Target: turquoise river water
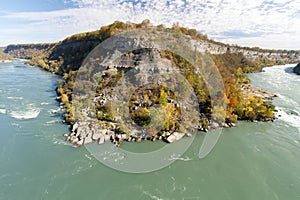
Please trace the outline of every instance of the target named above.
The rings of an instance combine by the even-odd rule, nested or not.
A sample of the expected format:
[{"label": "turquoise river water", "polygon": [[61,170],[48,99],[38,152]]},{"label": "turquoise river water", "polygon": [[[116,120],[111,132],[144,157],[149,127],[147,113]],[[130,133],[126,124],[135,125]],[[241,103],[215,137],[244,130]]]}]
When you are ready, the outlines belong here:
[{"label": "turquoise river water", "polygon": [[[275,66],[264,70],[265,72],[249,75],[254,85],[268,90],[278,95],[274,102],[278,110],[278,119],[272,123],[256,123],[240,122],[236,128],[224,129],[218,143],[210,154],[204,159],[198,159],[199,146],[198,142],[194,142],[185,154],[168,167],[154,172],[143,174],[133,174],[120,172],[105,166],[99,162],[83,147],[75,148],[66,142],[62,135],[68,132],[67,126],[62,124],[61,113],[52,114],[52,110],[57,110],[59,106],[55,99],[56,95],[54,91],[59,77],[35,67],[24,65],[22,61],[16,60],[15,62],[0,64],[0,200],[47,199],[76,200],[87,199],[116,200],[120,199],[137,200],[151,199],[160,200],[227,200],[295,200],[300,198],[300,76],[291,73],[291,67],[296,65]],[[122,148],[147,150],[165,144],[145,142],[125,144]],[[200,141],[204,139],[204,134],[198,134],[195,141]]]}]

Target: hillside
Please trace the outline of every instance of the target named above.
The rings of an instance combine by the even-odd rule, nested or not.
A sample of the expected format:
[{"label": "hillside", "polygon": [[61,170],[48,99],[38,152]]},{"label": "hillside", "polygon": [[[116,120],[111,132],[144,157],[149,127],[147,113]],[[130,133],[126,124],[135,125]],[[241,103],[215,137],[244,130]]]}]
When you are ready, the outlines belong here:
[{"label": "hillside", "polygon": [[[173,142],[176,138],[180,138],[187,134],[187,127],[181,124],[189,124],[189,128],[206,131],[213,128],[234,126],[237,120],[270,121],[274,120],[274,107],[270,102],[273,95],[259,89],[255,89],[249,86],[250,82],[245,73],[250,72],[260,71],[263,66],[299,62],[300,51],[271,50],[233,46],[213,41],[195,30],[182,27],[175,25],[171,28],[167,28],[162,25],[153,27],[147,19],[140,24],[116,22],[95,31],[73,35],[58,43],[42,48],[28,48],[38,53],[32,55],[30,64],[39,66],[49,71],[62,75],[64,79],[60,84],[57,90],[61,103],[65,110],[65,118],[66,122],[73,125],[72,133],[66,138],[74,144],[80,145],[94,141],[101,143],[110,140],[119,145],[123,141],[129,141],[154,140],[158,139]],[[75,82],[77,74],[81,75],[80,66],[89,53],[99,44],[112,36],[128,31],[137,31],[144,30],[163,33],[162,37],[171,33],[177,34],[191,42],[197,50],[194,56],[204,59],[203,62],[216,66],[220,76],[217,80],[212,71],[208,71],[209,77],[201,77],[198,72],[202,70],[209,70],[194,65],[173,52],[154,48],[148,48],[124,53],[121,57],[112,64],[102,65],[100,57],[96,57],[90,64],[91,68],[86,69],[88,73],[98,71],[82,83]],[[172,72],[173,69],[178,69],[182,75],[181,79],[186,80],[195,93],[195,97],[198,103],[195,107],[199,110],[195,118],[184,115],[180,101],[181,97],[176,96],[176,92],[163,84],[156,83],[150,84],[146,87],[136,88],[134,92],[127,91],[126,87],[122,87],[123,92],[121,96],[129,92],[131,96],[128,103],[130,118],[140,127],[144,127],[143,131],[128,125],[114,110],[114,103],[120,97],[114,90],[118,83],[128,71],[133,70],[141,72],[144,77],[155,71],[165,71]],[[88,105],[82,105],[78,100],[85,100],[83,96],[76,96],[84,91],[87,86],[95,89],[93,101],[88,101]],[[158,109],[152,109],[153,105],[160,105],[164,113],[162,119],[163,123],[158,129],[151,121],[151,115],[160,116]],[[213,81],[220,81],[224,84],[224,90],[213,96],[211,90],[207,84],[207,80]],[[124,41],[124,45],[140,46],[145,39],[145,35],[129,36],[129,40]],[[138,82],[142,81],[143,77],[136,73],[132,73],[133,78]],[[144,62],[163,67],[147,67]],[[97,125],[81,121],[92,121],[97,119]],[[10,54],[15,51],[7,49]],[[112,51],[112,57],[116,54]],[[17,52],[15,56],[21,56]],[[98,66],[97,70],[92,66]]]}]

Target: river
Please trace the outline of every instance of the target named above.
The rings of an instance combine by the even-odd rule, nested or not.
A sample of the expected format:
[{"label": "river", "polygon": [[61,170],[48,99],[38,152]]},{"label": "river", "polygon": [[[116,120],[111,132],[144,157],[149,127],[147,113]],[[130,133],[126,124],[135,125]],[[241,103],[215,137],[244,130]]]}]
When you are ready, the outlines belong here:
[{"label": "river", "polygon": [[[24,65],[22,61],[16,60],[15,62],[0,64],[0,200],[47,199],[77,200],[86,199],[117,200],[122,199],[134,200],[145,199],[168,200],[175,199],[196,200],[200,199],[209,200],[251,200],[255,199],[272,200],[278,199],[291,200],[300,199],[300,95],[299,91],[300,83],[300,77],[292,73],[291,67],[296,65],[276,66],[264,69],[265,72],[249,75],[253,85],[274,92],[279,96],[273,101],[278,110],[276,122],[270,123],[259,123],[239,122],[238,126],[234,128],[224,129],[218,143],[210,154],[203,159],[198,159],[199,143],[204,138],[204,134],[197,134],[195,141],[184,155],[167,167],[154,172],[142,174],[133,174],[120,172],[105,166],[92,156],[84,147],[76,148],[64,141],[63,134],[68,132],[67,126],[61,122],[62,112],[53,114],[53,110],[57,110],[60,106],[55,100],[56,95],[54,91],[59,77],[36,67]],[[124,144],[124,148],[131,149],[138,148],[143,149],[152,148],[150,142]]]}]

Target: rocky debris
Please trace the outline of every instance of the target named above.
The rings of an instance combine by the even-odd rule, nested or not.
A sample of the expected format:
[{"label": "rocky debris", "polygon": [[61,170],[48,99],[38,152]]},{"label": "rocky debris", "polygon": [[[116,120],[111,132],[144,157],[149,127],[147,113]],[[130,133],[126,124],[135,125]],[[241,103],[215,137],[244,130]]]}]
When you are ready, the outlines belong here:
[{"label": "rocky debris", "polygon": [[293,72],[297,74],[298,75],[300,75],[300,63],[299,63],[293,68]]},{"label": "rocky debris", "polygon": [[[146,134],[138,134],[137,132],[133,132],[130,134],[120,133],[116,133],[115,129],[111,129],[108,125],[101,127],[97,124],[85,122],[80,123],[76,122],[73,126],[70,135],[64,134],[65,139],[75,146],[81,146],[85,144],[89,144],[95,142],[99,144],[103,144],[106,142],[111,142],[117,146],[120,146],[123,141],[132,142],[142,142],[143,140],[152,141],[160,140],[169,143],[173,143],[185,137],[189,137],[193,135],[189,133],[172,132],[164,131],[153,136]],[[221,123],[210,121],[208,128],[197,129],[200,131],[206,131],[214,129],[223,128],[234,127],[237,125],[233,123]]]},{"label": "rocky debris", "polygon": [[181,139],[185,136],[191,136],[191,134],[187,134],[176,132],[170,132],[166,131],[153,136],[146,134],[138,134],[135,132],[130,134],[120,133],[116,133],[115,129],[112,129],[108,127],[104,128],[97,124],[85,122],[79,123],[81,122],[77,122],[73,125],[72,130],[70,134],[64,134],[65,139],[75,146],[81,146],[85,144],[89,144],[95,142],[102,144],[106,142],[111,142],[117,146],[120,146],[123,141],[132,142],[141,142],[144,140],[152,141],[161,140],[166,142],[171,143],[175,142]]},{"label": "rocky debris", "polygon": [[217,129],[224,128],[236,127],[236,123],[228,122],[220,122],[212,121],[210,120],[208,124],[210,124],[206,127],[202,126],[198,129],[199,131],[208,132],[209,130],[213,130]]}]

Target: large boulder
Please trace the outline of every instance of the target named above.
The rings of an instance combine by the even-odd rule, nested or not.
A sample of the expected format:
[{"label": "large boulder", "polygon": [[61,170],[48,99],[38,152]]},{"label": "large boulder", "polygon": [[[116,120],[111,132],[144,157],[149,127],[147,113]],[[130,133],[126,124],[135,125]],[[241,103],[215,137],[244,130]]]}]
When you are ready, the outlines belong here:
[{"label": "large boulder", "polygon": [[296,67],[295,66],[293,70],[294,72],[295,73],[299,75],[300,75],[300,63],[298,63]]}]

